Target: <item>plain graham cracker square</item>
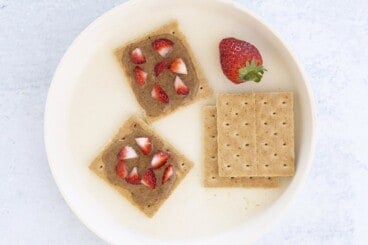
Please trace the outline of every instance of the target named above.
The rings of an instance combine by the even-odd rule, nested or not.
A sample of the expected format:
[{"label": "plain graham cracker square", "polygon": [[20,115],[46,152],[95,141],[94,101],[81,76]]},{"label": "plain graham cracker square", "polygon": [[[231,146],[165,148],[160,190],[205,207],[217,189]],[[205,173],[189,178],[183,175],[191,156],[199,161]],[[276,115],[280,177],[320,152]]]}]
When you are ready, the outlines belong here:
[{"label": "plain graham cracker square", "polygon": [[254,93],[232,94],[219,94],[217,102],[217,111],[218,119],[217,123],[218,135],[218,141],[219,175],[225,177],[264,176],[293,176],[295,171],[294,160],[294,132],[293,109],[293,94],[290,92],[274,92],[272,93]]},{"label": "plain graham cracker square", "polygon": [[218,146],[218,166],[219,176],[227,177],[257,176],[257,160],[256,139],[255,128],[256,130],[255,105],[255,96],[252,92],[247,94],[219,94],[217,101],[217,116]]},{"label": "plain graham cracker square", "polygon": [[217,112],[215,106],[205,106],[202,111],[203,117],[203,130],[204,132],[203,137],[204,151],[203,178],[203,182],[205,187],[268,187],[278,187],[279,179],[275,177],[220,177],[218,173],[218,166],[217,153],[218,149],[217,144]]},{"label": "plain graham cracker square", "polygon": [[257,175],[278,176],[293,176],[295,172],[294,155],[294,130],[293,107],[293,94],[290,92],[276,92],[274,93],[257,93],[255,97],[256,127],[257,157],[258,162]]}]

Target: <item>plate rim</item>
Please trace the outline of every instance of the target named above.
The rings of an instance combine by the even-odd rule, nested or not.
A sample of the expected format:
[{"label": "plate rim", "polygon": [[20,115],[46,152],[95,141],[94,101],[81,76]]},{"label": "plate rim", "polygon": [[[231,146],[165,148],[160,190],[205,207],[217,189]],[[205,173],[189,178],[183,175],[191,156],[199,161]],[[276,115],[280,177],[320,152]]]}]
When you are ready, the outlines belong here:
[{"label": "plate rim", "polygon": [[[279,222],[296,198],[305,184],[306,180],[311,168],[315,151],[316,143],[316,119],[315,102],[311,85],[304,70],[296,56],[291,50],[289,46],[281,37],[281,36],[256,14],[247,9],[243,4],[238,3],[233,0],[212,0],[212,3],[225,4],[229,4],[252,18],[263,26],[269,32],[284,46],[285,50],[292,58],[303,80],[309,101],[309,105],[311,112],[311,122],[310,129],[311,133],[310,138],[310,149],[306,156],[306,166],[305,171],[301,173],[298,184],[296,186],[296,190],[289,195],[287,200],[284,202],[284,206],[279,213],[275,214],[273,219],[260,231],[251,240],[256,240],[266,233],[269,229]],[[44,142],[48,164],[56,185],[66,203],[77,218],[84,225],[101,239],[109,243],[113,243],[115,242],[107,237],[98,230],[94,228],[79,215],[71,200],[67,196],[63,190],[61,180],[57,178],[56,171],[54,167],[54,163],[50,160],[49,136],[48,131],[48,124],[50,112],[50,106],[52,98],[51,95],[55,89],[55,84],[56,76],[60,71],[67,55],[75,44],[78,43],[82,36],[96,25],[100,19],[112,14],[116,11],[126,8],[130,5],[134,5],[148,0],[129,0],[112,8],[102,14],[85,27],[82,32],[79,33],[65,51],[55,70],[48,90],[43,120],[44,122],[43,130],[44,134]],[[195,240],[190,241],[195,243],[199,241],[200,237]],[[286,189],[281,195],[279,199],[285,195]],[[152,238],[149,239],[153,241],[158,239]],[[181,241],[175,240],[175,242],[183,242]],[[213,240],[210,237],[208,241]]]}]

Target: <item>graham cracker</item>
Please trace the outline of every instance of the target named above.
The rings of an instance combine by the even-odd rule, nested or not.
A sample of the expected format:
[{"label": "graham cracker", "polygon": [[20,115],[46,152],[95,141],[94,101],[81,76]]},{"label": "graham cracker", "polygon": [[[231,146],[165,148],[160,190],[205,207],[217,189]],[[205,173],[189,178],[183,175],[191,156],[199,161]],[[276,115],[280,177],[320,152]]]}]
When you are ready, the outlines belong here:
[{"label": "graham cracker", "polygon": [[220,177],[218,171],[218,162],[217,155],[218,151],[217,138],[217,112],[215,106],[205,106],[203,109],[203,116],[204,136],[203,140],[204,148],[204,171],[203,182],[205,187],[278,187],[279,179],[275,177]]},{"label": "graham cracker", "polygon": [[218,158],[219,176],[224,177],[232,177],[257,176],[257,161],[256,140],[255,129],[256,125],[255,110],[255,97],[254,93],[249,93],[245,94],[219,94],[217,101],[217,121],[218,143]]},{"label": "graham cracker", "polygon": [[152,116],[148,115],[147,111],[141,108],[148,122],[152,122],[168,115],[182,108],[207,97],[211,96],[213,92],[209,85],[201,68],[201,66],[195,57],[194,53],[191,48],[184,34],[180,31],[177,20],[173,20],[149,33],[130,42],[120,47],[115,50],[115,54],[125,74],[128,79],[130,84],[136,81],[132,80],[131,71],[123,64],[122,57],[126,48],[133,44],[154,36],[165,34],[171,34],[177,37],[182,43],[188,53],[195,68],[195,70],[198,80],[198,89],[197,93],[194,98],[186,100],[181,104],[175,108],[171,107],[166,108],[161,111],[160,115],[156,116]]},{"label": "graham cracker", "polygon": [[[145,214],[149,217],[152,217],[156,213],[166,200],[172,193],[179,184],[184,178],[191,169],[193,167],[193,163],[189,160],[182,154],[178,151],[169,143],[152,130],[148,125],[136,116],[131,116],[120,128],[113,138],[106,145],[99,155],[95,158],[89,167],[94,173],[105,181]],[[145,135],[152,139],[154,138],[162,143],[163,147],[162,148],[173,156],[175,156],[175,162],[171,161],[174,166],[175,171],[176,179],[172,187],[166,196],[157,202],[149,205],[138,205],[132,197],[131,192],[124,188],[118,185],[114,185],[108,178],[105,168],[105,163],[103,160],[103,156],[109,149],[114,143],[124,138],[124,136],[131,134],[137,126],[143,129]],[[160,179],[156,180],[160,182]]]},{"label": "graham cracker", "polygon": [[295,171],[294,160],[294,130],[293,107],[293,94],[290,92],[276,92],[274,93],[255,93],[255,100],[256,124],[256,133],[258,166],[257,173],[258,176],[293,176]]}]

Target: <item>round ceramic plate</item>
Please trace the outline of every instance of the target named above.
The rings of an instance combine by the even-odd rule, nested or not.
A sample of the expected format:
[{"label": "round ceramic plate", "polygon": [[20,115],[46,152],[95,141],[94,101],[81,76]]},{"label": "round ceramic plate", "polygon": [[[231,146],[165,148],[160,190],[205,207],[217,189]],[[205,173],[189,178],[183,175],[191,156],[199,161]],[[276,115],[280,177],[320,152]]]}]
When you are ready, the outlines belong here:
[{"label": "round ceramic plate", "polygon": [[[291,200],[302,186],[310,166],[314,140],[314,113],[310,88],[298,64],[280,39],[263,23],[245,9],[229,1],[197,0],[139,0],[128,2],[109,11],[84,30],[69,48],[58,67],[50,88],[45,112],[45,139],[48,158],[51,170],[58,186],[67,203],[83,223],[103,239],[112,243],[134,244],[172,242],[210,243],[248,242],[258,238],[287,208]],[[88,169],[91,162],[130,114],[139,114],[140,110],[117,61],[113,54],[114,49],[133,39],[144,35],[153,29],[173,19],[178,20],[181,29],[185,34],[215,93],[222,92],[277,91],[293,91],[295,98],[295,133],[296,175],[292,178],[282,178],[280,188],[270,189],[223,188],[203,188],[202,175],[201,107],[206,104],[215,104],[215,97],[189,106],[153,124],[152,127],[194,162],[195,166],[152,219],[148,218]],[[222,73],[219,61],[218,44],[223,37],[234,37],[248,41],[256,45],[262,53],[265,66],[268,70],[260,84],[250,83],[235,85],[228,81]]]}]

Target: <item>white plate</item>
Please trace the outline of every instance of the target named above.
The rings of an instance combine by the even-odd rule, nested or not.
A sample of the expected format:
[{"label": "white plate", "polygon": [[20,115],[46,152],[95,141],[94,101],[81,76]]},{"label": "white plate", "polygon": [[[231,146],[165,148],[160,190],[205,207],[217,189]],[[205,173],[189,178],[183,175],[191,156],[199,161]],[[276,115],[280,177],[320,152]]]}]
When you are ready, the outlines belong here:
[{"label": "white plate", "polygon": [[[79,218],[93,231],[108,242],[129,244],[146,242],[150,244],[174,241],[179,242],[220,243],[251,241],[263,234],[268,226],[275,221],[286,208],[304,182],[310,165],[314,142],[314,115],[311,91],[305,77],[295,59],[276,35],[263,23],[245,9],[229,1],[197,0],[182,1],[178,0],[140,0],[128,2],[111,10],[95,21],[81,33],[69,48],[58,67],[50,88],[45,112],[45,141],[50,167],[59,188],[67,203]],[[171,19],[177,19],[182,30],[186,35],[211,85],[216,92],[267,91],[277,91],[290,90],[295,92],[296,163],[297,170],[294,178],[284,179],[280,188],[267,190],[235,188],[213,189],[204,188],[201,183],[201,174],[202,155],[200,108],[205,103],[214,103],[214,98],[188,107],[154,124],[154,128],[196,163],[194,168],[152,219],[146,217],[88,169],[88,165],[130,113],[138,113],[138,106],[112,53],[113,49],[136,37],[140,36]],[[231,36],[246,40],[256,45],[263,55],[264,63],[268,70],[260,84],[250,83],[235,86],[223,76],[219,62],[218,44],[221,39]]]}]

